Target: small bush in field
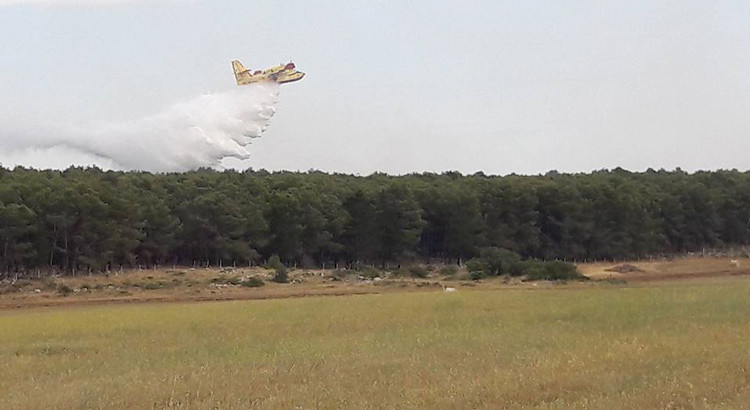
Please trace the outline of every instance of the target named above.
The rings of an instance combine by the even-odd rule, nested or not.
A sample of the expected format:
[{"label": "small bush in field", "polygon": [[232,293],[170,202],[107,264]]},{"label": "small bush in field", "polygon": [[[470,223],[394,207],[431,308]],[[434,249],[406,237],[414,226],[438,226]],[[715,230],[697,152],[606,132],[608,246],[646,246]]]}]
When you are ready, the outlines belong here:
[{"label": "small bush in field", "polygon": [[561,261],[547,261],[549,262],[529,260],[524,262],[524,273],[529,280],[583,280],[587,278],[580,274],[574,265],[570,263]]},{"label": "small bush in field", "polygon": [[45,279],[42,288],[44,290],[50,291],[53,290],[57,290],[58,284],[54,281],[56,280],[52,279],[48,278],[49,279]]},{"label": "small bush in field", "polygon": [[269,258],[264,266],[266,269],[270,269],[277,270],[282,267],[284,267],[283,263],[281,261],[279,256],[274,254]]},{"label": "small bush in field", "polygon": [[264,286],[265,283],[260,279],[256,277],[252,277],[242,282],[241,283],[242,286],[247,287],[259,287]]},{"label": "small bush in field", "polygon": [[161,283],[153,282],[148,282],[142,285],[141,284],[141,288],[147,290],[155,290],[163,288]]},{"label": "small bush in field", "polygon": [[404,267],[401,267],[396,270],[391,272],[392,276],[397,277],[405,277],[410,275],[410,273],[408,269]]},{"label": "small bush in field", "polygon": [[382,271],[379,270],[368,266],[368,267],[363,268],[360,272],[360,274],[370,279],[374,279],[374,278],[382,276]]},{"label": "small bush in field", "polygon": [[470,260],[466,263],[466,266],[470,276],[470,279],[474,280],[478,280],[488,275],[488,265],[483,260],[475,258]]},{"label": "small bush in field", "polygon": [[419,265],[413,265],[408,268],[409,275],[412,277],[419,278],[427,278],[429,274],[429,271],[423,267]]},{"label": "small bush in field", "polygon": [[276,268],[275,273],[272,279],[274,282],[279,283],[287,283],[288,281],[288,273],[286,267],[285,268],[282,264],[280,267]]},{"label": "small bush in field", "polygon": [[497,276],[508,275],[515,276],[523,274],[523,268],[520,255],[510,250],[493,247],[480,249],[480,257],[486,265],[485,276]]},{"label": "small bush in field", "polygon": [[220,277],[211,278],[210,283],[219,284],[234,285],[238,285],[242,283],[241,279],[238,277],[234,277],[218,276]]},{"label": "small bush in field", "polygon": [[459,270],[457,266],[453,265],[448,265],[440,268],[438,272],[441,276],[452,276],[458,273]]},{"label": "small bush in field", "polygon": [[69,285],[62,285],[58,286],[57,291],[60,295],[65,296],[67,296],[73,293],[73,289],[68,286]]}]

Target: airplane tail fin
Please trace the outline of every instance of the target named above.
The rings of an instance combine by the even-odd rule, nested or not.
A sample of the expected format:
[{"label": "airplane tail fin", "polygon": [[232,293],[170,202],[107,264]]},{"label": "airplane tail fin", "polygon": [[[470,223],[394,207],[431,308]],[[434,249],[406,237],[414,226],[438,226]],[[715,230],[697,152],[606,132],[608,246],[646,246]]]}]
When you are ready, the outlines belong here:
[{"label": "airplane tail fin", "polygon": [[248,79],[252,76],[250,72],[247,68],[245,68],[243,64],[237,60],[233,60],[232,65],[235,77],[238,85],[240,84],[243,79]]}]

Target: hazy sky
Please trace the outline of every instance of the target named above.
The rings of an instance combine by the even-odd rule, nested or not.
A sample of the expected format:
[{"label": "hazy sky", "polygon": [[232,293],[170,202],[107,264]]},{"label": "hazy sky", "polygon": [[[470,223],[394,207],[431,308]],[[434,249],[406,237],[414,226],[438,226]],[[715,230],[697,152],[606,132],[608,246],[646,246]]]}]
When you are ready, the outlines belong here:
[{"label": "hazy sky", "polygon": [[256,1],[0,0],[0,161],[6,166],[24,164],[47,168],[94,162],[106,167],[112,164],[65,148],[15,150],[32,129],[52,139],[59,124],[133,120],[155,114],[171,105],[204,94],[228,91],[235,87],[229,60],[238,59],[253,70],[292,60],[308,75],[302,81],[282,86],[276,113],[266,133],[251,146],[251,159],[225,161],[227,166],[298,170],[312,169],[365,174],[375,171],[394,173],[455,170],[493,174],[577,171],[619,167],[636,170],[680,167],[687,170],[727,168],[748,169],[750,148],[750,1],[496,1]]}]

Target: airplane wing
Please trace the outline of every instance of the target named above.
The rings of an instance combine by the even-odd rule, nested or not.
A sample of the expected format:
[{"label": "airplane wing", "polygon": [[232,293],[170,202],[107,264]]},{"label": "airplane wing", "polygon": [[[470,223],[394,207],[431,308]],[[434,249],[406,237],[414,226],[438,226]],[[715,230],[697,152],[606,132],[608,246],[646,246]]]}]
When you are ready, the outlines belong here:
[{"label": "airplane wing", "polygon": [[281,65],[280,66],[276,66],[268,69],[263,73],[268,74],[276,74],[282,72],[284,69],[285,71],[285,66]]}]

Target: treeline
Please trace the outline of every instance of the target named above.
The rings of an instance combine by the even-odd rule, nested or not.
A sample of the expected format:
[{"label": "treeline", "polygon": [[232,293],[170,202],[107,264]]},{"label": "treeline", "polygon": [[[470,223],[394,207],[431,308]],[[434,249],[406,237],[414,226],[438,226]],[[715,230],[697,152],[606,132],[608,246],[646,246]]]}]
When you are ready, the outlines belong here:
[{"label": "treeline", "polygon": [[40,270],[66,272],[98,272],[126,267],[164,265],[243,265],[260,263],[277,254],[286,265],[327,266],[361,263],[380,265],[422,260],[456,262],[476,257],[485,248],[507,249],[527,258],[572,260],[630,258],[656,254],[672,254],[712,247],[747,245],[750,241],[750,173],[733,171],[686,173],[679,170],[632,173],[620,169],[583,174],[560,174],[552,172],[542,176],[486,176],[480,173],[464,176],[455,172],[398,176],[375,174],[365,177],[317,172],[215,171],[205,169],[187,173],[161,174],[103,171],[96,168],[70,168],[64,171],[18,169],[0,169],[0,268],[4,274]]}]

